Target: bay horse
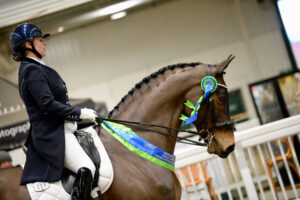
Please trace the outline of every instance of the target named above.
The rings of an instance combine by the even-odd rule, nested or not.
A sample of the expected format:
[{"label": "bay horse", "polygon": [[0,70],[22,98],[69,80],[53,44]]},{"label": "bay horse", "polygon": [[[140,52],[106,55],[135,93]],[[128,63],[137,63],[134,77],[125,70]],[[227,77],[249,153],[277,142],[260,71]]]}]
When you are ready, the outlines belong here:
[{"label": "bay horse", "polygon": [[[208,65],[200,63],[191,63],[187,64],[179,64],[165,67],[145,78],[133,88],[109,114],[109,118],[113,119],[135,121],[161,125],[176,128],[180,128],[182,121],[179,120],[180,114],[184,114],[190,116],[191,110],[185,107],[184,102],[188,100],[195,104],[203,92],[200,85],[202,78],[208,75]],[[114,170],[114,180],[110,188],[103,194],[104,200],[179,200],[181,196],[181,190],[179,182],[174,172],[146,160],[131,152],[102,128],[98,129],[98,133],[107,151],[112,163]],[[201,105],[199,112],[199,116],[193,124],[198,132],[204,131],[211,136],[211,140],[207,144],[207,151],[212,154],[216,154],[223,158],[227,157],[234,149],[234,133],[230,122],[228,98],[228,94],[223,77],[224,71],[233,59],[232,55],[220,63],[215,65],[210,65],[211,73],[220,85],[207,101],[210,101]],[[21,167],[0,170],[0,200],[29,200],[30,196],[25,186],[20,186],[19,184],[22,171]],[[154,133],[150,131],[140,131],[137,129],[133,129],[139,136],[150,143],[167,152],[173,155],[176,142],[176,138],[166,136]],[[156,127],[155,130],[165,131],[175,136],[179,135],[177,130],[167,130]]]}]

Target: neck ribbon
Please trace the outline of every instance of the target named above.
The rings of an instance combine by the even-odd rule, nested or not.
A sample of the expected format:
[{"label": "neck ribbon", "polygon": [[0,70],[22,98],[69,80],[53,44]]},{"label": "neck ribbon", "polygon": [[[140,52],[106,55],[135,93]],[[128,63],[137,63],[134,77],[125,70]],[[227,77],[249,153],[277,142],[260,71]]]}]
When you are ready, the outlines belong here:
[{"label": "neck ribbon", "polygon": [[200,109],[201,103],[206,100],[207,97],[217,89],[218,84],[216,79],[212,76],[207,76],[203,78],[201,82],[201,87],[204,92],[204,96],[201,96],[194,106],[193,103],[188,100],[184,104],[189,108],[193,110],[190,117],[184,116],[186,115],[181,114],[180,120],[184,121],[184,124],[187,125],[197,120],[198,116],[198,113]]},{"label": "neck ribbon", "polygon": [[170,154],[164,151],[144,140],[138,136],[129,128],[123,125],[117,123],[105,121],[103,121],[101,125],[101,126],[113,136],[121,143],[131,151],[144,158],[156,164],[166,168],[172,171],[175,171],[175,166],[174,168],[175,160],[175,155]]}]

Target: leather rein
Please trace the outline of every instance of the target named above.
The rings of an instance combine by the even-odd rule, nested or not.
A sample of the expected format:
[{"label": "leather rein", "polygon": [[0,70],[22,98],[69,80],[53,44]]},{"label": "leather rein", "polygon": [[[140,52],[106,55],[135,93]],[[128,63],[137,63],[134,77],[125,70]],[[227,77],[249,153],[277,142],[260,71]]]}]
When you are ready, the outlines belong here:
[{"label": "leather rein", "polygon": [[[229,120],[221,123],[216,124],[215,117],[214,99],[212,94],[210,94],[208,99],[205,101],[206,105],[205,107],[206,109],[206,113],[208,108],[210,109],[211,115],[210,121],[211,127],[207,128],[207,124],[205,122],[204,129],[197,131],[185,130],[161,125],[145,123],[141,122],[129,121],[98,117],[96,119],[98,126],[101,126],[102,121],[108,121],[117,123],[142,130],[156,133],[170,137],[176,138],[177,142],[194,145],[201,146],[209,146],[215,135],[215,133],[214,129],[219,128],[225,127],[226,128],[232,128],[233,124],[233,120],[230,120],[230,116],[228,115]],[[141,127],[143,126],[161,128],[174,131],[181,132],[191,133],[191,134],[199,136],[198,142],[184,137],[177,136],[150,128]],[[212,65],[207,65],[207,71],[209,76],[213,75],[212,74]],[[217,85],[220,86],[226,89],[227,89],[227,86],[220,84]],[[203,142],[199,141],[203,140]]]}]

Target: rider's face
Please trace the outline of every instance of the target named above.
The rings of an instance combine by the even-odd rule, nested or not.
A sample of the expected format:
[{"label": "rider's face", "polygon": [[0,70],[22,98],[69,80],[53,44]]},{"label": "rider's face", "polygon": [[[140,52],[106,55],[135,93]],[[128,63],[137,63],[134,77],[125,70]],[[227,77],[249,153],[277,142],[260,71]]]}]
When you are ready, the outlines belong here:
[{"label": "rider's face", "polygon": [[[46,55],[46,49],[47,43],[44,38],[43,38],[39,36],[40,37],[34,37],[33,42],[33,44],[37,52],[43,57],[47,56]],[[39,59],[33,52],[29,51],[28,50],[26,56],[32,56],[37,58],[38,59]],[[28,41],[26,42],[25,43],[25,47],[31,49],[32,49],[32,46],[30,42]]]},{"label": "rider's face", "polygon": [[35,48],[36,49],[38,53],[40,53],[41,56],[44,57],[46,56],[46,49],[47,43],[44,38],[40,37],[34,37],[33,43]]}]

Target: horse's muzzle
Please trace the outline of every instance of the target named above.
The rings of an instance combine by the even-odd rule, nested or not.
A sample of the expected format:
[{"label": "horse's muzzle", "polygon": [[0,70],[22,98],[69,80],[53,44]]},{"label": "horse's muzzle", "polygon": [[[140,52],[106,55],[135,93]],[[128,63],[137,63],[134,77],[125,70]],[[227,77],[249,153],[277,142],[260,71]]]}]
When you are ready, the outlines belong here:
[{"label": "horse's muzzle", "polygon": [[209,154],[215,154],[221,157],[222,158],[227,158],[230,153],[234,151],[235,147],[235,144],[233,144],[227,147],[225,151],[223,150],[222,149],[218,143],[215,139],[213,139],[210,145],[207,150]]}]

